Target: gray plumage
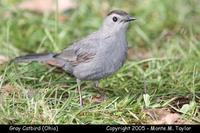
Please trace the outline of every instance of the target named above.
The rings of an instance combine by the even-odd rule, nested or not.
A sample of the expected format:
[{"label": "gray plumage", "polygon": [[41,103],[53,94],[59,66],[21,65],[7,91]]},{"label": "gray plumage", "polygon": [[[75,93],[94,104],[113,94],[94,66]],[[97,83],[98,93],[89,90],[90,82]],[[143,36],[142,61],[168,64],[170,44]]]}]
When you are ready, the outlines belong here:
[{"label": "gray plumage", "polygon": [[[17,62],[26,61],[43,61],[49,64],[54,65],[61,68],[75,76],[78,84],[82,80],[88,80],[97,81],[104,77],[108,76],[119,69],[123,64],[126,58],[127,52],[127,46],[126,33],[128,25],[128,22],[136,19],[129,16],[126,12],[119,10],[115,10],[108,13],[105,19],[102,26],[96,32],[92,33],[84,38],[71,44],[70,46],[59,53],[36,54],[17,57],[16,60]],[[81,92],[80,94],[80,101],[82,106]]]}]

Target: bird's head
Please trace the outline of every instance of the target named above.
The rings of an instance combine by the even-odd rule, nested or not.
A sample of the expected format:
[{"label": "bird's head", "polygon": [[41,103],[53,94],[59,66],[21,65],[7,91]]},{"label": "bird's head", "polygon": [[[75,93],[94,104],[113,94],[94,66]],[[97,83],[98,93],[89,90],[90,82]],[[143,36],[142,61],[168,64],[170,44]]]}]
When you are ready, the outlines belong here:
[{"label": "bird's head", "polygon": [[129,23],[130,22],[134,20],[136,20],[136,18],[135,17],[131,17],[127,12],[120,10],[114,10],[110,12],[109,12],[105,18],[103,24],[103,29],[113,33],[124,32],[126,31]]}]

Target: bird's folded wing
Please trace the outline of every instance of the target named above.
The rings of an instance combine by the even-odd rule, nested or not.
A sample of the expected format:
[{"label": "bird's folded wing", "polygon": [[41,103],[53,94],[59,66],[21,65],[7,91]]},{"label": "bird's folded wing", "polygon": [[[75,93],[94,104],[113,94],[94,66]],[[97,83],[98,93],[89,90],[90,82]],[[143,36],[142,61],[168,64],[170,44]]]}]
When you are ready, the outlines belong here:
[{"label": "bird's folded wing", "polygon": [[67,62],[71,62],[69,63],[73,66],[79,65],[79,64],[88,62],[95,57],[96,52],[97,50],[95,46],[92,45],[95,45],[90,43],[84,42],[86,43],[80,43],[71,45],[70,47],[65,49],[60,53],[55,56],[55,58],[57,58],[63,60]]}]

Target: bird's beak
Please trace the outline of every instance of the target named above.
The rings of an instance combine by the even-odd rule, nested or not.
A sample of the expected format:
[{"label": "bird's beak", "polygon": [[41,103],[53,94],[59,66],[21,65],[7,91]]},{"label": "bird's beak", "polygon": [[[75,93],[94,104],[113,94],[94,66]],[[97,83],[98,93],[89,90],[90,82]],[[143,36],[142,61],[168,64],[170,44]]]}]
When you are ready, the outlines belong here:
[{"label": "bird's beak", "polygon": [[126,18],[125,21],[126,22],[133,21],[137,19],[134,17],[128,16],[127,20]]}]

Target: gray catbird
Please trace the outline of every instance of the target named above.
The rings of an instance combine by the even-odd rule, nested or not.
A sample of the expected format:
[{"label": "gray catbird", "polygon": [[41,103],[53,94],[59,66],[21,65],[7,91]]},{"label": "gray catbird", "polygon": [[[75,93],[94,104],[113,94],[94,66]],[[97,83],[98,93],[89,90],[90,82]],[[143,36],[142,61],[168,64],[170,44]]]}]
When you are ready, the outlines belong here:
[{"label": "gray catbird", "polygon": [[111,74],[119,69],[123,64],[126,58],[127,52],[127,46],[126,33],[129,21],[135,20],[135,18],[128,15],[125,11],[119,10],[114,10],[109,12],[105,18],[101,27],[97,31],[92,33],[84,38],[78,41],[74,42],[70,46],[59,53],[50,53],[34,54],[22,56],[15,58],[15,62],[32,61],[42,61],[48,64],[56,66],[61,68],[68,72],[76,77],[78,86],[78,90],[80,97],[80,103],[82,107],[82,99],[80,87],[80,80],[90,80],[95,82],[95,85],[98,89],[98,81],[103,78]]}]

